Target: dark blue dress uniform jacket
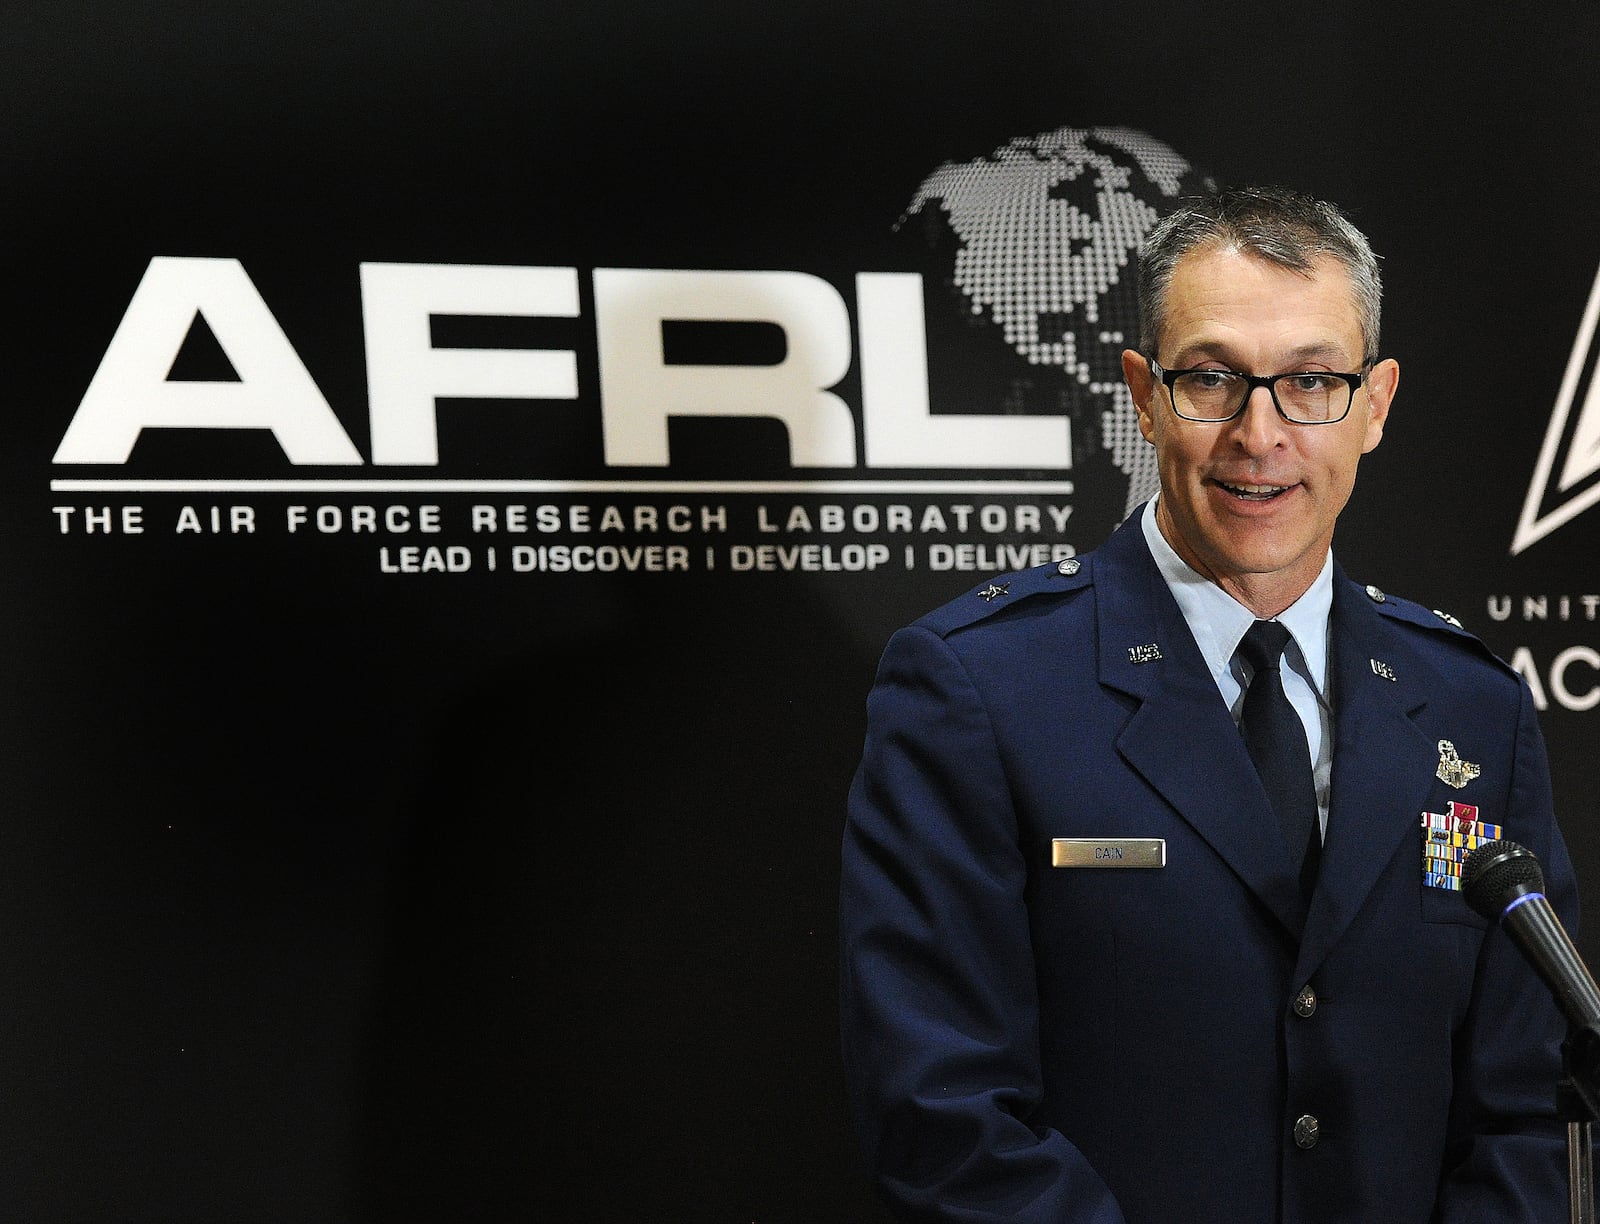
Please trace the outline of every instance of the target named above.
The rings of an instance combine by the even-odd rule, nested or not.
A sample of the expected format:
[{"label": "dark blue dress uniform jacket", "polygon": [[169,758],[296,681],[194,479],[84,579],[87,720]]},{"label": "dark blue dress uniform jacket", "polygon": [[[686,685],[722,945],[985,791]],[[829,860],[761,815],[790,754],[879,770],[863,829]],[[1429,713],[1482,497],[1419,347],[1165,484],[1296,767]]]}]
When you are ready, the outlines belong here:
[{"label": "dark blue dress uniform jacket", "polygon": [[[1460,893],[1424,885],[1422,817],[1464,803],[1540,859],[1551,904],[1575,936],[1577,888],[1555,821],[1546,755],[1527,686],[1476,639],[1435,613],[1334,575],[1330,685],[1336,724],[1330,812],[1319,885],[1307,908],[1241,737],[1142,536],[1137,514],[1070,575],[1051,564],[986,583],[893,635],[871,690],[865,752],[850,794],[841,891],[842,1029],[847,1077],[868,1161],[883,1191],[907,1220],[1113,1223],[1555,1221],[1568,1219],[1566,1129],[1554,1112],[1566,1024],[1546,987],[1504,929],[1475,915]],[[1053,868],[1052,838],[1164,838],[1167,865],[1150,869]],[[1459,789],[1440,779],[1441,739],[1480,773]]]}]

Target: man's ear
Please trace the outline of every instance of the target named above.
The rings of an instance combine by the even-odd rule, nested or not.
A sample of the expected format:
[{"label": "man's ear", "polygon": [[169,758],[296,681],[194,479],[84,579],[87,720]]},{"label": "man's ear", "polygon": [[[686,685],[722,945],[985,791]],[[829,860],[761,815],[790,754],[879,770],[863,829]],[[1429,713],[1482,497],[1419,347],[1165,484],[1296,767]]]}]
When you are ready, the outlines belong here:
[{"label": "man's ear", "polygon": [[1124,349],[1121,356],[1124,379],[1128,387],[1138,414],[1138,422],[1141,433],[1147,441],[1153,442],[1152,400],[1155,384],[1154,376],[1147,359],[1135,350]]},{"label": "man's ear", "polygon": [[1368,453],[1380,443],[1391,404],[1398,387],[1399,373],[1398,363],[1393,359],[1384,359],[1375,365],[1365,380],[1368,405],[1368,415],[1362,453]]}]

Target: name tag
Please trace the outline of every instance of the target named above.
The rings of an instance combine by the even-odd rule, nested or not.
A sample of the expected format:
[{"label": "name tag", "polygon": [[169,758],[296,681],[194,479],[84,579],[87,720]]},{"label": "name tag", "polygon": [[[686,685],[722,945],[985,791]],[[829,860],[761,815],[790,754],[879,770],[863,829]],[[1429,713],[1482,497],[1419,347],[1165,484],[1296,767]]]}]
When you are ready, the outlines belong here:
[{"label": "name tag", "polygon": [[1161,868],[1165,866],[1165,838],[1120,838],[1104,839],[1082,838],[1058,838],[1052,840],[1052,866],[1072,868]]}]

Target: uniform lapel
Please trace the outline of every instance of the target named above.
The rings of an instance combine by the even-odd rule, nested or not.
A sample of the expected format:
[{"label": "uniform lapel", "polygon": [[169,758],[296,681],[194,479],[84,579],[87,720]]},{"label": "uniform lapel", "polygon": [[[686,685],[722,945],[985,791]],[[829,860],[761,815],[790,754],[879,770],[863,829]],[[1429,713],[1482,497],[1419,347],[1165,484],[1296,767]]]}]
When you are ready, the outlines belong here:
[{"label": "uniform lapel", "polygon": [[1100,682],[1135,698],[1139,703],[1115,742],[1123,757],[1219,855],[1294,937],[1299,935],[1305,919],[1305,907],[1273,812],[1236,727],[1177,605],[1148,550],[1136,513],[1096,554],[1095,597],[1097,602]]},{"label": "uniform lapel", "polygon": [[1406,836],[1417,838],[1420,816],[1427,806],[1438,761],[1438,746],[1419,726],[1415,717],[1426,707],[1428,667],[1376,611],[1370,599],[1335,567],[1332,620],[1331,689],[1335,723],[1330,815],[1319,877],[1301,949],[1298,977],[1305,981],[1344,933]]}]

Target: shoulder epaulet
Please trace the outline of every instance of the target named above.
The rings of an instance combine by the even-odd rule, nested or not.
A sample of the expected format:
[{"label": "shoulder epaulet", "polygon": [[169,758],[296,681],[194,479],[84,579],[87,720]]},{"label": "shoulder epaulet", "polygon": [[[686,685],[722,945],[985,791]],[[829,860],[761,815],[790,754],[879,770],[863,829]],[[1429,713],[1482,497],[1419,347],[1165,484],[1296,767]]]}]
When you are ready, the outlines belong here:
[{"label": "shoulder epaulet", "polygon": [[1469,645],[1484,657],[1510,671],[1509,665],[1502,659],[1477,635],[1464,627],[1460,620],[1448,612],[1438,609],[1431,609],[1419,603],[1389,594],[1374,586],[1368,585],[1364,588],[1367,598],[1376,605],[1380,614],[1392,620],[1403,622],[1433,632],[1443,634],[1452,639]]},{"label": "shoulder epaulet", "polygon": [[1059,596],[1080,590],[1092,583],[1093,561],[1092,553],[1038,565],[1025,570],[997,575],[977,584],[966,592],[922,617],[917,623],[941,636],[1001,614],[1022,602],[1043,597]]},{"label": "shoulder epaulet", "polygon": [[1383,615],[1427,628],[1447,631],[1469,638],[1475,638],[1454,615],[1438,609],[1429,609],[1413,601],[1392,595],[1372,585],[1365,585],[1364,590],[1367,598],[1375,604]]}]

